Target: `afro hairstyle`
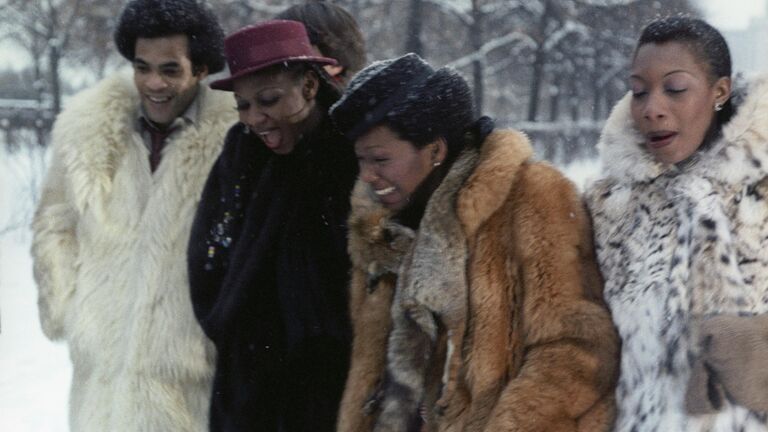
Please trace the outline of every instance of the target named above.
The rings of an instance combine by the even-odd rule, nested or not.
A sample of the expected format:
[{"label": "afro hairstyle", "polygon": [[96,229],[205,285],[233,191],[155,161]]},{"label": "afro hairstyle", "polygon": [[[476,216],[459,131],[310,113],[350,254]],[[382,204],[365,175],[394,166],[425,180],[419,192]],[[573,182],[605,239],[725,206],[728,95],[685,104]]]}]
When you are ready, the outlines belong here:
[{"label": "afro hairstyle", "polygon": [[189,57],[194,67],[207,66],[208,72],[212,74],[221,71],[225,64],[223,49],[224,33],[214,13],[204,2],[196,0],[132,0],[124,8],[114,34],[114,39],[119,52],[128,60],[133,61],[135,54],[135,47],[137,38],[155,38],[183,34],[188,37],[189,47]]}]

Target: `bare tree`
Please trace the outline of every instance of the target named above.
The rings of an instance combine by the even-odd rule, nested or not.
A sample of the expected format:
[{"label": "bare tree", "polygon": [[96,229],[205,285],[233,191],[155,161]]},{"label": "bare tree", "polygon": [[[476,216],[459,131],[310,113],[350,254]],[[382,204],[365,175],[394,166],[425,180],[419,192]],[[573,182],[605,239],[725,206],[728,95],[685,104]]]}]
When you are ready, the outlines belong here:
[{"label": "bare tree", "polygon": [[[39,100],[49,97],[54,114],[61,110],[63,92],[62,73],[63,63],[69,59],[74,63],[82,64],[84,58],[100,61],[105,57],[105,39],[103,35],[108,33],[107,28],[111,26],[110,20],[118,0],[2,0],[0,7],[4,13],[0,16],[3,32],[2,36],[8,38],[29,55],[34,73]],[[82,53],[89,53],[87,57]]]},{"label": "bare tree", "polygon": [[[45,171],[45,148],[30,143],[26,145],[22,144],[16,147],[15,151],[11,152],[8,146],[0,146],[0,182],[4,182],[7,191],[9,182],[13,187],[14,197],[10,203],[10,211],[0,213],[0,237],[21,228],[27,227],[32,219],[34,208],[38,200],[42,181]],[[34,131],[26,130],[17,130],[12,133],[20,136],[14,137],[18,142],[35,141]],[[5,139],[9,138],[7,132]]]},{"label": "bare tree", "polygon": [[408,23],[406,27],[406,36],[405,51],[415,53],[421,56],[424,56],[424,47],[421,38],[423,18],[423,4],[422,0],[409,0],[409,12]]},{"label": "bare tree", "polygon": [[[611,105],[625,91],[624,79],[632,49],[640,27],[652,17],[677,12],[696,12],[688,0],[474,0],[337,0],[353,13],[366,36],[370,60],[394,57],[412,51],[419,53],[436,66],[451,65],[465,75],[473,86],[476,109],[501,119],[502,124],[523,121],[540,121],[544,112],[548,122],[591,120],[596,123],[606,116]],[[102,75],[108,64],[117,58],[111,39],[117,11],[123,6],[124,0],[0,0],[0,37],[10,38],[27,52],[31,60],[37,99],[41,104],[50,103],[56,111],[60,109],[62,93],[61,69],[69,66],[87,64],[96,77]],[[306,0],[216,0],[210,2],[227,32],[270,18],[289,6]]]}]

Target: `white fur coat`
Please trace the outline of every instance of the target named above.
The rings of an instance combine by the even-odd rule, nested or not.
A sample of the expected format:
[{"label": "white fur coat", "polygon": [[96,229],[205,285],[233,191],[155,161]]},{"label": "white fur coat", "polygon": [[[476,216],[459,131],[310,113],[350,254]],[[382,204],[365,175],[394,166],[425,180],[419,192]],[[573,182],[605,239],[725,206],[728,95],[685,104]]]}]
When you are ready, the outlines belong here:
[{"label": "white fur coat", "polygon": [[230,95],[200,87],[199,121],[174,136],[165,147],[161,163],[153,174],[150,170],[147,150],[135,128],[139,99],[130,75],[117,74],[74,97],[57,119],[52,135],[53,156],[33,225],[34,236],[33,247],[35,277],[38,284],[40,316],[44,332],[51,338],[67,340],[74,369],[70,401],[70,426],[73,431],[207,431],[212,367],[216,353],[195,319],[190,302],[186,260],[186,251],[190,227],[205,179],[222,146],[225,133],[236,119]]},{"label": "white fur coat", "polygon": [[696,319],[716,314],[762,314],[768,311],[768,76],[754,81],[746,99],[730,122],[723,127],[723,136],[682,168],[656,162],[642,144],[643,139],[633,128],[629,108],[631,95],[627,95],[614,109],[605,127],[599,147],[604,167],[604,178],[590,188],[587,195],[594,222],[598,259],[606,281],[605,296],[622,339],[621,374],[617,391],[618,415],[617,431],[767,431],[766,414],[752,413],[739,406],[728,404],[717,414],[690,416],[684,411],[684,397],[693,361],[699,353]]}]

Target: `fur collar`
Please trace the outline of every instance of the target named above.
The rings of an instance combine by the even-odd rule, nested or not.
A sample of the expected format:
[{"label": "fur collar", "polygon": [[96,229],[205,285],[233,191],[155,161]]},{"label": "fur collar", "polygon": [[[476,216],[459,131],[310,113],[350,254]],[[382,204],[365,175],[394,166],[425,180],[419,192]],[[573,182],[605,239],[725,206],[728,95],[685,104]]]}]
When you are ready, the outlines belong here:
[{"label": "fur collar", "polygon": [[[753,183],[768,175],[768,146],[765,141],[768,136],[768,74],[753,80],[747,96],[733,117],[723,128],[722,135],[711,148],[701,153],[699,160],[685,170],[689,173],[735,185],[746,182]],[[605,175],[621,182],[631,183],[649,181],[663,174],[677,170],[676,166],[657,163],[643,145],[643,138],[633,126],[630,110],[631,94],[627,94],[614,108],[605,125],[598,146]]]},{"label": "fur collar", "polygon": [[[129,71],[122,71],[71,98],[65,109],[57,118],[52,134],[53,142],[62,156],[71,180],[75,206],[82,212],[90,205],[97,215],[104,215],[100,208],[112,191],[114,174],[122,157],[131,146],[142,146],[140,136],[134,131],[140,99]],[[169,176],[182,177],[169,180],[183,185],[186,176],[207,175],[197,171],[198,165],[204,164],[209,169],[209,162],[221,148],[224,131],[236,121],[236,114],[231,107],[231,98],[225,93],[211,91],[204,84],[200,88],[199,122],[187,128],[172,141],[183,154],[195,156],[182,158],[190,165],[188,171],[181,170]]]},{"label": "fur collar", "polygon": [[[512,130],[498,130],[490,134],[483,143],[477,161],[468,178],[459,190],[456,207],[456,214],[467,238],[471,237],[483,223],[491,217],[500,207],[513,187],[521,166],[532,156],[532,149],[525,134]],[[391,219],[392,214],[374,199],[367,184],[358,180],[353,192],[351,200],[349,251],[354,264],[360,268],[368,270],[370,276],[377,276],[389,272],[396,273],[403,254],[410,246],[412,239],[396,224]],[[434,200],[432,196],[428,208]],[[457,167],[453,165],[451,172]]]},{"label": "fur collar", "polygon": [[522,165],[532,157],[533,152],[527,137],[523,133],[512,130],[495,131],[488,136],[482,146],[479,163],[460,193],[457,206],[458,215],[464,227],[467,237],[472,237],[481,224],[487,220],[503,203],[507,195],[514,186],[515,180]]}]

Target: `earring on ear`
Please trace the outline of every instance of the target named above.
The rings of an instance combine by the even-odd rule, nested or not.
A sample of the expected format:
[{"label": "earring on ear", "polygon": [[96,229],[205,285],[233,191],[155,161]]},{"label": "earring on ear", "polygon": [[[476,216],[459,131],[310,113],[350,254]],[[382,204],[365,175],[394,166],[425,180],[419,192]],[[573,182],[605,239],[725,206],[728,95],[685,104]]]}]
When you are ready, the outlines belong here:
[{"label": "earring on ear", "polygon": [[[438,145],[435,145],[435,146],[432,153],[434,158],[437,158],[439,153],[440,149]],[[441,165],[442,163],[443,162],[439,160],[434,162],[433,162],[432,166],[435,167],[437,167]]]},{"label": "earring on ear", "polygon": [[246,124],[242,123],[243,129],[243,134],[245,135],[249,135],[250,133],[250,129]]},{"label": "earring on ear", "polygon": [[717,102],[714,107],[714,111],[718,112],[722,110],[723,106],[723,103],[719,102]]}]

